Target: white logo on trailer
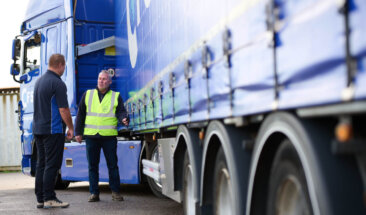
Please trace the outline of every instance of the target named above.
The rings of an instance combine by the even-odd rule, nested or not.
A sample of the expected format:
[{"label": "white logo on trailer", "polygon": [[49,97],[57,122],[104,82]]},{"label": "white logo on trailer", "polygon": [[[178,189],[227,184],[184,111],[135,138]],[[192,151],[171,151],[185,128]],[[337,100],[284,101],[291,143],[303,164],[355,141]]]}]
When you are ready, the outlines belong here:
[{"label": "white logo on trailer", "polygon": [[[137,37],[136,28],[139,26],[140,22],[140,9],[139,0],[136,1],[137,19],[137,23],[135,27],[134,25],[134,32],[133,34],[131,30],[130,15],[130,9],[129,0],[126,0],[127,20],[127,27],[128,39],[128,43],[129,51],[130,61],[132,68],[135,68],[137,59],[138,51],[137,41]],[[149,8],[151,0],[144,0],[145,7],[148,8]]]}]

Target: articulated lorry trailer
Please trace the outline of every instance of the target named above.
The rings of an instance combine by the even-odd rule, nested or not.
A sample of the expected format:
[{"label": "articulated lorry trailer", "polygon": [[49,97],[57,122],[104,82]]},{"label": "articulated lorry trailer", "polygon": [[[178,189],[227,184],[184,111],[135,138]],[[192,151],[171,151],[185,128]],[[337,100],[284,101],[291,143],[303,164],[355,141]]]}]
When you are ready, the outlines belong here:
[{"label": "articulated lorry trailer", "polygon": [[[66,73],[61,77],[67,85],[70,106],[74,117],[82,93],[95,86],[98,71],[108,68],[113,77],[113,89],[121,93],[130,117],[129,127],[120,127],[118,149],[121,183],[142,183],[146,180],[156,196],[165,196],[182,203],[185,214],[366,214],[366,2],[362,0],[184,0],[170,1],[142,0],[59,0],[49,1],[31,1],[19,35],[13,42],[13,63],[11,71],[15,81],[21,82],[21,99],[18,110],[23,150],[23,172],[33,175],[36,156],[31,128],[33,107],[32,100],[34,82],[46,71],[48,57],[55,52],[66,55]],[[71,142],[65,144],[64,158],[58,181],[62,186],[71,181],[87,180],[85,145]],[[105,167],[100,166],[101,180],[108,181]]]}]

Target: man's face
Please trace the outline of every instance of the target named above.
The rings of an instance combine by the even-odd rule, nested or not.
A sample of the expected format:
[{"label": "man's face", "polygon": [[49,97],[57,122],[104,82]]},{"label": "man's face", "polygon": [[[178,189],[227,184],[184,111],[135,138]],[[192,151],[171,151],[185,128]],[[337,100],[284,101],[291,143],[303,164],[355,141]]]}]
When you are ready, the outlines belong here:
[{"label": "man's face", "polygon": [[109,78],[108,74],[102,73],[100,75],[99,73],[98,82],[98,88],[99,90],[103,90],[107,89],[110,85],[112,81]]}]

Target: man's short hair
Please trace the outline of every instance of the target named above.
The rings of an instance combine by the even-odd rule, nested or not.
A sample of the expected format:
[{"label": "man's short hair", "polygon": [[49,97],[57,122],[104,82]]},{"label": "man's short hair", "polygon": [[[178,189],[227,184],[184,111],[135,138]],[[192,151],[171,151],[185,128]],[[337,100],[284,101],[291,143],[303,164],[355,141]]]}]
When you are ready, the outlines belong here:
[{"label": "man's short hair", "polygon": [[110,81],[111,79],[112,81],[112,75],[106,70],[101,70],[99,74],[98,73],[98,78],[100,74],[107,74]]},{"label": "man's short hair", "polygon": [[49,59],[49,67],[57,67],[61,64],[63,67],[65,64],[65,59],[63,55],[61,54],[53,54]]}]

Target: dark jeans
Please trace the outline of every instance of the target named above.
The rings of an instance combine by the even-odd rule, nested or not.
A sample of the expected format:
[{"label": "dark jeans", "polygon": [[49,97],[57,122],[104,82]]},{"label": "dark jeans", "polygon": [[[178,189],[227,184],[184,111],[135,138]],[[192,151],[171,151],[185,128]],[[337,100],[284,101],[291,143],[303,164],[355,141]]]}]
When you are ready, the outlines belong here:
[{"label": "dark jeans", "polygon": [[118,161],[117,154],[117,139],[115,138],[105,139],[107,138],[86,138],[86,150],[88,162],[89,170],[89,190],[91,194],[99,194],[99,190],[98,186],[99,180],[99,172],[100,152],[102,147],[105,156],[109,174],[109,183],[110,189],[114,192],[119,192],[120,183],[120,179],[118,166],[117,161]]},{"label": "dark jeans", "polygon": [[37,197],[37,201],[40,202],[56,199],[56,194],[54,190],[55,182],[58,172],[61,167],[63,155],[65,135],[63,134],[50,134],[48,135],[35,135],[35,138],[37,150],[37,163],[35,185],[35,193]]}]

